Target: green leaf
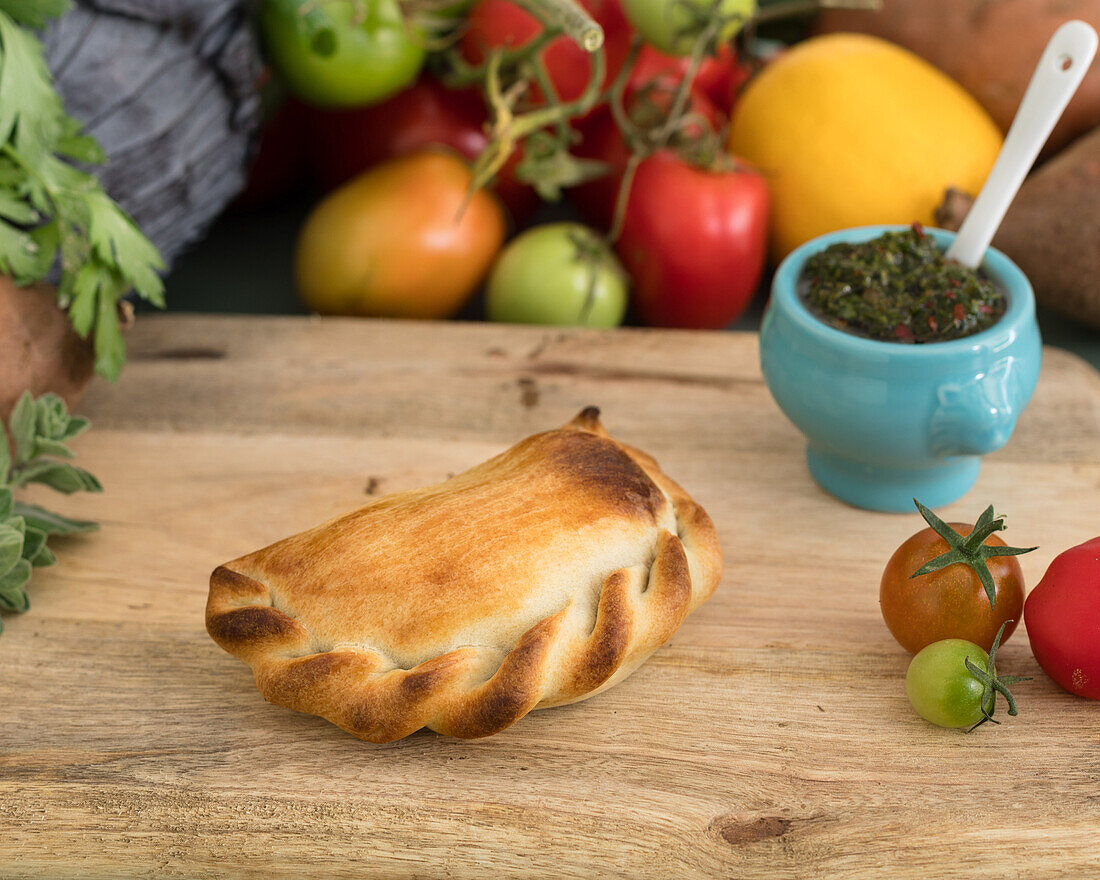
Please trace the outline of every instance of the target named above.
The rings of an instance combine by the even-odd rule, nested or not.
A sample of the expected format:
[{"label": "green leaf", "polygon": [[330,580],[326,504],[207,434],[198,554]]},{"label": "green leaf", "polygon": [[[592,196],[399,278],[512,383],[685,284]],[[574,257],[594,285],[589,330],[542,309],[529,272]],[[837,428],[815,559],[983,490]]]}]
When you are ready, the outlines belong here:
[{"label": "green leaf", "polygon": [[98,530],[99,526],[97,522],[73,519],[57,514],[35,505],[17,501],[14,505],[14,512],[24,519],[28,528],[38,529],[50,535],[67,535],[88,533]]},{"label": "green leaf", "polygon": [[4,96],[0,104],[0,145],[11,141],[20,153],[25,149],[33,151],[48,149],[61,133],[61,119],[64,115],[62,103],[52,85],[51,76],[45,62],[41,44],[31,33],[22,29],[7,14],[0,14],[0,47],[3,53],[3,64],[0,68],[0,95]]},{"label": "green leaf", "polygon": [[57,560],[55,555],[49,547],[44,544],[39,550],[37,554],[33,557],[28,559],[34,568],[47,567],[56,564]]},{"label": "green leaf", "polygon": [[74,465],[50,460],[31,462],[19,470],[16,477],[17,486],[33,483],[43,484],[65,494],[71,494],[78,491],[101,492],[102,488],[97,479],[86,471]]},{"label": "green leaf", "polygon": [[[107,160],[97,141],[83,133],[81,124],[67,115],[53,84],[40,41],[20,24],[36,28],[68,8],[68,0],[0,0],[0,270],[21,285],[46,278],[59,262],[58,298],[80,336],[94,340],[97,373],[116,379],[126,358],[116,311],[119,299],[132,289],[142,298],[159,307],[165,306],[161,273],[166,266],[156,249],[124,211],[104,191],[97,179],[71,161],[94,165]],[[50,441],[66,439],[51,432],[44,432]]]},{"label": "green leaf", "polygon": [[60,231],[56,221],[52,221],[36,227],[29,232],[37,247],[36,258],[36,265],[33,272],[33,280],[39,280],[45,278],[53,267],[58,253]]},{"label": "green leaf", "polygon": [[30,460],[33,454],[36,424],[36,410],[33,397],[27,390],[19,399],[13,409],[9,422],[15,454],[15,463],[19,465]]},{"label": "green leaf", "polygon": [[12,516],[14,509],[14,497],[11,489],[6,487],[0,487],[0,524],[7,520]]},{"label": "green leaf", "polygon": [[35,456],[53,456],[68,459],[74,458],[75,454],[65,444],[58,441],[46,439],[38,437],[35,442]]},{"label": "green leaf", "polygon": [[36,279],[36,272],[39,265],[38,245],[32,235],[4,221],[0,221],[0,272],[9,275],[20,285]]},{"label": "green leaf", "polygon": [[24,536],[13,527],[5,524],[0,526],[0,576],[7,574],[16,564],[22,556],[22,550],[24,543]]},{"label": "green leaf", "polygon": [[39,397],[36,401],[36,429],[39,436],[44,438],[55,439],[63,432],[68,418],[66,406],[63,400],[55,393],[47,392]]},{"label": "green leaf", "polygon": [[90,165],[101,165],[107,161],[107,156],[102,148],[95,139],[82,133],[82,124],[69,116],[62,121],[62,132],[58,140],[56,148],[57,153],[68,158]]},{"label": "green leaf", "polygon": [[29,600],[23,588],[31,576],[31,565],[26,559],[20,559],[13,568],[0,578],[0,610],[6,610],[21,613],[26,611],[29,607]]},{"label": "green leaf", "polygon": [[89,238],[93,251],[106,263],[115,265],[127,283],[126,287],[132,286],[139,296],[160,308],[164,308],[163,283],[157,272],[164,270],[165,265],[158,251],[138,229],[132,220],[105,193],[101,191],[87,196],[90,216]]},{"label": "green leaf", "polygon": [[27,526],[26,533],[22,541],[21,554],[22,558],[32,560],[46,544],[47,534],[43,531]]},{"label": "green leaf", "polygon": [[103,268],[95,263],[87,263],[72,277],[71,289],[72,301],[69,307],[69,316],[76,333],[83,338],[87,338],[95,324],[100,289],[105,280]]},{"label": "green leaf", "polygon": [[60,436],[54,439],[63,441],[72,439],[84,432],[90,426],[90,422],[87,418],[79,416],[70,416],[65,429]]},{"label": "green leaf", "polygon": [[0,424],[0,484],[7,484],[10,478],[9,476],[11,465],[11,449],[9,439],[1,421]]},{"label": "green leaf", "polygon": [[39,218],[39,214],[28,202],[23,196],[10,189],[0,189],[0,216],[17,224],[28,225],[35,223]]},{"label": "green leaf", "polygon": [[36,29],[44,27],[49,18],[58,18],[70,9],[70,0],[0,0],[0,11],[6,12],[10,17],[21,24]]},{"label": "green leaf", "polygon": [[96,355],[95,372],[113,382],[117,379],[125,362],[125,347],[118,320],[117,303],[122,291],[118,286],[113,293],[100,292],[95,326],[94,345]]}]

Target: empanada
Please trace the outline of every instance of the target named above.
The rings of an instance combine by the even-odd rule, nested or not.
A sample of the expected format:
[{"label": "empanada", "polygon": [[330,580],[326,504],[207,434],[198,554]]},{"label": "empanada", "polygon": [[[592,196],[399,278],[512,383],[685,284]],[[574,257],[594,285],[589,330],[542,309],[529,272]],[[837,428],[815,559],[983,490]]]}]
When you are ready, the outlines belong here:
[{"label": "empanada", "polygon": [[251,666],[261,693],[273,703],[324,717],[356,736],[376,743],[396,740],[424,727],[455,737],[483,737],[506,728],[532,710],[582,700],[624,679],[673,634],[687,615],[715,590],[722,573],[721,551],[711,519],[648,455],[613,440],[598,422],[599,410],[589,407],[562,428],[530,436],[503,453],[440,484],[390,496],[217,568],[211,578],[205,625],[216,643]]}]

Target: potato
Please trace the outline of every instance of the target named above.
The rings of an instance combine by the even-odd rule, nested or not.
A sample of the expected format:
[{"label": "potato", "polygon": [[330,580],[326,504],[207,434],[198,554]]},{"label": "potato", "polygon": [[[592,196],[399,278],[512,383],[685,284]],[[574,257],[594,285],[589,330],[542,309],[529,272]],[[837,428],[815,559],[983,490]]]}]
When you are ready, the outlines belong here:
[{"label": "potato", "polygon": [[60,395],[70,407],[74,405],[92,378],[94,363],[93,347],[73,331],[68,315],[57,306],[55,289],[46,283],[19,288],[8,278],[0,276],[0,418],[6,420],[20,395],[28,389],[36,396],[51,391]]},{"label": "potato", "polygon": [[[1040,167],[1022,185],[992,243],[1014,260],[1031,280],[1039,302],[1083,323],[1100,329],[1100,126]],[[937,216],[937,224],[956,230],[969,207],[969,198],[950,194]]]},{"label": "potato", "polygon": [[[855,31],[873,34],[900,44],[936,65],[974,95],[1003,130],[1007,131],[1035,67],[1051,35],[1061,23],[1080,18],[1100,30],[1100,0],[884,0],[881,11],[853,10],[827,10],[820,15],[816,26],[822,32]],[[1074,138],[1100,124],[1100,61],[1093,65],[1044,148],[1043,155],[1052,155]]]}]

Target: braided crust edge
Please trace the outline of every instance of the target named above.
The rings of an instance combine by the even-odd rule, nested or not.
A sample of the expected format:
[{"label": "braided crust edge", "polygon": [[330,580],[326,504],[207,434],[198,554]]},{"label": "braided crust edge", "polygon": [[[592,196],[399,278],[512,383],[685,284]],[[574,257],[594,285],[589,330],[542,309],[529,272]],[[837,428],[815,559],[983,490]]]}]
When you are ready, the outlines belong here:
[{"label": "braided crust edge", "polygon": [[[301,622],[275,607],[268,586],[226,565],[212,572],[205,627],[216,643],[251,666],[260,692],[271,703],[324,717],[355,736],[374,743],[392,742],[425,727],[461,739],[487,736],[503,730],[533,710],[583,700],[623,680],[676,631],[686,616],[714,592],[723,572],[718,536],[708,515],[642,451],[620,444],[672,503],[679,533],[658,530],[652,564],[620,568],[607,576],[598,595],[594,627],[579,597],[559,612],[532,625],[507,654],[494,647],[471,645],[460,647],[404,670],[382,652],[356,648],[323,649]],[[608,436],[591,406],[566,426]]]}]

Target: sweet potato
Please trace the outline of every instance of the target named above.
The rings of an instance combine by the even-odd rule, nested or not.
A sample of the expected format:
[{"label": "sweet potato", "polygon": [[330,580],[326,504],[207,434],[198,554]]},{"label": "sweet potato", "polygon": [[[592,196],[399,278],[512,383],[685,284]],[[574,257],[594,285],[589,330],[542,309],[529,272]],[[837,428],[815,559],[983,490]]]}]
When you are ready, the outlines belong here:
[{"label": "sweet potato", "polygon": [[[827,10],[820,15],[816,27],[823,32],[856,31],[874,34],[904,46],[934,64],[972,93],[1006,132],[1047,41],[1061,23],[1080,18],[1100,30],[1100,0],[883,0],[882,10]],[[1044,148],[1044,155],[1052,155],[1077,136],[1100,124],[1100,61],[1094,63]]]},{"label": "sweet potato", "polygon": [[47,284],[37,284],[27,287],[16,287],[9,278],[0,276],[0,418],[6,419],[19,396],[28,389],[36,396],[51,391],[61,396],[70,407],[77,401],[93,375],[94,357],[92,346],[73,331],[68,315],[57,306],[55,289]]},{"label": "sweet potato", "polygon": [[[1100,329],[1100,127],[1096,127],[1034,172],[1021,187],[993,241],[994,245],[1013,259],[1031,280],[1039,302],[1081,322]],[[970,205],[970,197],[950,193],[937,215],[937,225],[957,230]]]}]

